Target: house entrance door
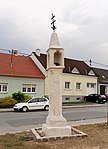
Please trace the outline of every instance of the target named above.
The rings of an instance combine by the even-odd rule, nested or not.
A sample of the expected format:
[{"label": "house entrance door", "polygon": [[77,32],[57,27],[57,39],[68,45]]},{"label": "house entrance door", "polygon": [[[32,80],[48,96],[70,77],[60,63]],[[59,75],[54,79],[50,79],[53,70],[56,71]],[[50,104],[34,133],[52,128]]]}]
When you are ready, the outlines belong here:
[{"label": "house entrance door", "polygon": [[105,86],[101,85],[100,88],[100,94],[104,95],[105,93]]}]

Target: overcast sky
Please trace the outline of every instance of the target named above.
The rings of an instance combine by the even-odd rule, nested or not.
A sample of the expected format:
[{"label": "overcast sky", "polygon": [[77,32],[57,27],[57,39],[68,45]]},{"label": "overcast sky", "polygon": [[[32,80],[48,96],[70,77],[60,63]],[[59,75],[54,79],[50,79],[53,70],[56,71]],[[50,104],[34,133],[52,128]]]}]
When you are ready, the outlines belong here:
[{"label": "overcast sky", "polygon": [[44,53],[45,53],[49,46],[49,42],[52,31],[51,26],[51,17],[53,12],[56,15],[55,20],[56,18],[55,26],[57,27],[56,31],[59,38],[60,46],[64,48],[65,57],[69,57],[74,59],[78,59],[82,60],[87,61],[91,60],[96,62],[108,65],[108,0],[0,0],[0,48],[7,49],[17,49],[21,52],[31,54],[31,52],[38,48]]}]

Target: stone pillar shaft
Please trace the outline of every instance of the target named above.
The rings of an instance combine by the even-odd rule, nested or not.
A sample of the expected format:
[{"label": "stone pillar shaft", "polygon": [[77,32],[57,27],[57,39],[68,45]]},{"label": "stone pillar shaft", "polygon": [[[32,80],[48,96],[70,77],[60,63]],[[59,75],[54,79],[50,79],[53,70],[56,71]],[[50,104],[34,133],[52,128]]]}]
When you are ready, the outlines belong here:
[{"label": "stone pillar shaft", "polygon": [[53,115],[54,116],[61,116],[62,112],[62,101],[61,86],[61,76],[62,70],[60,69],[51,69],[51,71],[50,69],[48,73],[49,81],[49,101],[50,105],[49,110],[49,114]]},{"label": "stone pillar shaft", "polygon": [[71,135],[71,127],[67,125],[67,121],[66,120],[62,115],[62,95],[61,90],[62,92],[62,88],[61,84],[62,85],[61,81],[62,77],[61,76],[63,68],[57,67],[59,68],[52,68],[48,70],[49,86],[49,113],[46,120],[46,124],[43,124],[42,127],[43,132],[48,136],[67,136]]}]

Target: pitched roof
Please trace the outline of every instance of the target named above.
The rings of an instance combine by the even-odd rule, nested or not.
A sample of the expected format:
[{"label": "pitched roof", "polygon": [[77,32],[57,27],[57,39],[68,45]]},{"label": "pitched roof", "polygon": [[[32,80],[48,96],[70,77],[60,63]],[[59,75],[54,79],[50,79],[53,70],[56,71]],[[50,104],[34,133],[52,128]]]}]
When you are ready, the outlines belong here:
[{"label": "pitched roof", "polygon": [[108,83],[108,70],[99,68],[94,68],[93,66],[92,70],[93,69],[95,73],[98,77],[98,81],[101,83]]},{"label": "pitched roof", "polygon": [[39,57],[34,51],[33,53],[37,58],[42,65],[46,70],[47,66],[47,55],[42,53],[41,52]]},{"label": "pitched roof", "polygon": [[16,76],[31,77],[35,77],[44,78],[44,75],[43,74],[32,60],[29,56],[25,56],[17,55],[17,56],[9,54],[4,53],[0,53],[0,75],[12,76]]},{"label": "pitched roof", "polygon": [[[85,75],[87,75],[91,69],[84,61],[70,59],[68,58],[64,58],[64,63],[65,67],[63,71],[65,73],[73,73],[71,71],[76,67],[80,73],[80,74]],[[46,70],[47,66],[47,55],[42,53],[41,52],[39,57],[34,51],[33,53],[43,66]]]},{"label": "pitched roof", "polygon": [[64,68],[63,72],[68,73],[73,73],[71,71],[76,67],[82,76],[83,75],[87,75],[90,70],[91,70],[87,64],[83,61],[70,59],[69,58],[65,58],[64,61],[65,68]]}]

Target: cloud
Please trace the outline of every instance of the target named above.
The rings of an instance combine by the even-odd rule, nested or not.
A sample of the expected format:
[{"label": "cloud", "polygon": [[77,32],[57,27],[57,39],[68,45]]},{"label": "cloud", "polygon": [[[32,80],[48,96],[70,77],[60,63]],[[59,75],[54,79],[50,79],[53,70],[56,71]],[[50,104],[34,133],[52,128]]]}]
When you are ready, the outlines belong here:
[{"label": "cloud", "polygon": [[56,32],[58,33],[60,44],[65,50],[65,56],[77,59],[81,59],[85,60],[92,59],[96,61],[100,61],[100,58],[102,63],[108,63],[107,57],[108,53],[107,51],[108,35],[107,29],[108,23],[108,1],[106,0],[78,0],[66,1],[68,0],[55,0],[54,2],[50,0],[42,1],[44,0],[20,0],[22,1],[16,0],[4,0],[0,2],[0,48],[12,49],[13,48],[19,49],[21,52],[28,53],[38,48],[45,52],[49,46],[50,36],[52,31],[51,26],[51,14],[54,13],[56,17],[55,25],[57,28]]},{"label": "cloud", "polygon": [[104,43],[106,42],[102,43],[98,46],[101,48],[107,48],[108,50],[108,43]]}]

